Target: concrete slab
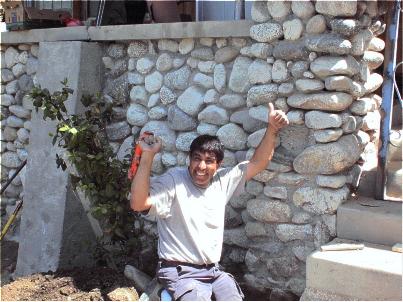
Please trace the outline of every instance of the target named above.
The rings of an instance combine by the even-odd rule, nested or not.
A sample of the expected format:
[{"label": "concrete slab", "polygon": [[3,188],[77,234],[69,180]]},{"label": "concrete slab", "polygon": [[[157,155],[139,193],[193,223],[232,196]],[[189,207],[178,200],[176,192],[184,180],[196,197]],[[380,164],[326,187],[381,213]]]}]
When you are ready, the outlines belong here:
[{"label": "concrete slab", "polygon": [[60,28],[38,29],[14,32],[7,32],[1,33],[1,44],[8,44],[31,43],[58,41],[104,41],[127,40],[160,39],[166,38],[169,39],[192,38],[209,37],[249,37],[249,31],[254,22],[250,20],[241,20],[239,21],[214,21],[192,22],[168,23],[141,24],[131,25],[119,25],[95,27],[84,27],[86,26]]},{"label": "concrete slab", "polygon": [[[365,243],[364,250],[314,252],[307,258],[306,267],[306,287],[333,295],[348,300],[390,300],[401,301],[402,297],[402,254],[390,251],[390,247]],[[354,243],[354,241],[337,238],[328,244],[334,244],[343,242],[348,243]]]},{"label": "concrete slab", "polygon": [[72,40],[79,41],[85,41],[90,39],[88,34],[87,27],[83,26],[78,27],[68,27],[58,28],[40,29],[36,29],[14,32],[2,32],[0,36],[1,36],[1,44],[8,44],[31,43],[45,42],[58,41],[68,41]]},{"label": "concrete slab", "polygon": [[392,246],[394,244],[402,241],[402,202],[381,201],[365,197],[361,197],[356,200],[352,200],[345,203],[340,206],[337,211],[337,236],[340,238],[363,241],[372,243]]},{"label": "concrete slab", "polygon": [[163,39],[195,38],[206,37],[249,37],[249,32],[250,28],[253,24],[253,22],[248,20],[244,20],[240,21],[214,21],[192,22],[166,23],[145,24],[131,25],[106,26],[98,27],[89,27],[88,31],[91,41],[120,40]]},{"label": "concrete slab", "polygon": [[[64,152],[51,143],[52,138],[47,134],[55,132],[56,122],[42,120],[42,111],[36,112],[32,111],[32,127],[28,151],[28,157],[24,195],[24,207],[22,213],[20,229],[20,241],[16,271],[17,276],[41,272],[54,271],[65,265],[78,265],[82,266],[91,265],[93,260],[88,244],[94,243],[95,238],[85,212],[79,200],[71,190],[68,172],[57,168],[55,163],[56,153],[60,155]],[[101,60],[101,49],[97,43],[75,42],[41,42],[39,48],[39,66],[37,74],[39,84],[44,88],[48,88],[52,92],[58,90],[62,87],[61,82],[64,78],[68,78],[68,85],[75,91],[66,104],[68,112],[77,113],[80,109],[79,101],[83,93],[94,93],[100,90],[101,76],[99,68]]]}]

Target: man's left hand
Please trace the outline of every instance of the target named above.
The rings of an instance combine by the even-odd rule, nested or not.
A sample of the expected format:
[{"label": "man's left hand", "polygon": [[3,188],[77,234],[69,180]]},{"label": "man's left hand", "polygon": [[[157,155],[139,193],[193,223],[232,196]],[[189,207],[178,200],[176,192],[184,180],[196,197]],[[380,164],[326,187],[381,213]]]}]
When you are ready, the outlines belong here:
[{"label": "man's left hand", "polygon": [[268,103],[269,111],[269,115],[268,122],[273,129],[277,132],[278,131],[285,126],[289,124],[289,121],[285,113],[281,110],[275,110],[273,105],[272,103]]}]

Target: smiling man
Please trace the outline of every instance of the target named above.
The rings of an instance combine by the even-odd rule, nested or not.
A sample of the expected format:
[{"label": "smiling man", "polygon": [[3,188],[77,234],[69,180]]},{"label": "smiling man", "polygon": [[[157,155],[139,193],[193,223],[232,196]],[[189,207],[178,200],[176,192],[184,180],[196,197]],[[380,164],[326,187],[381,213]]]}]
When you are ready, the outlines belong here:
[{"label": "smiling man", "polygon": [[175,300],[211,300],[212,296],[218,301],[227,301],[242,300],[243,296],[241,289],[231,275],[222,271],[218,263],[220,261],[223,241],[225,206],[232,196],[242,193],[246,182],[267,167],[273,155],[277,133],[280,129],[289,124],[285,113],[279,110],[274,110],[273,105],[269,102],[269,125],[263,138],[250,161],[244,161],[231,168],[220,169],[224,154],[224,147],[216,136],[202,135],[196,138],[190,146],[190,163],[188,168],[179,167],[170,169],[163,175],[150,179],[151,167],[154,156],[161,150],[161,139],[156,139],[155,143],[151,145],[141,142],[143,152],[138,170],[133,180],[131,190],[131,206],[134,211],[148,211],[148,217],[156,220],[159,234],[158,253],[160,260],[158,264],[157,276],[159,281],[169,292]]}]

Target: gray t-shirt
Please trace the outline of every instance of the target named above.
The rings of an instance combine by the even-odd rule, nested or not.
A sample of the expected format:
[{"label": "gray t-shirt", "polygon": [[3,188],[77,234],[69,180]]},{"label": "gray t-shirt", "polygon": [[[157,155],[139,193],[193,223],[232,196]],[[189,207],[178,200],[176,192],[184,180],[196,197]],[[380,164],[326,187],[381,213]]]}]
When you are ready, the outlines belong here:
[{"label": "gray t-shirt", "polygon": [[159,257],[167,260],[184,262],[196,264],[208,264],[218,262],[221,256],[224,226],[225,205],[233,195],[238,195],[244,191],[247,160],[232,168],[219,169],[214,176],[210,185],[205,190],[194,185],[187,168],[182,167],[172,168],[162,175],[151,179],[150,184],[150,196],[152,205],[146,218],[156,220],[159,234],[158,251]]}]

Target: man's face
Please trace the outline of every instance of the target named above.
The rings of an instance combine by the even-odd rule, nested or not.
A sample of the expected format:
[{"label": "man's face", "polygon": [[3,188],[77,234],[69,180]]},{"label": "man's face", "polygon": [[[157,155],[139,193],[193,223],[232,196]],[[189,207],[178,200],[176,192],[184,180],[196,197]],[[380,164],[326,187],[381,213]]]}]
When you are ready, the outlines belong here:
[{"label": "man's face", "polygon": [[215,154],[211,152],[207,152],[195,151],[190,158],[189,172],[194,184],[199,187],[206,188],[210,183],[210,182],[221,163],[217,161]]}]

